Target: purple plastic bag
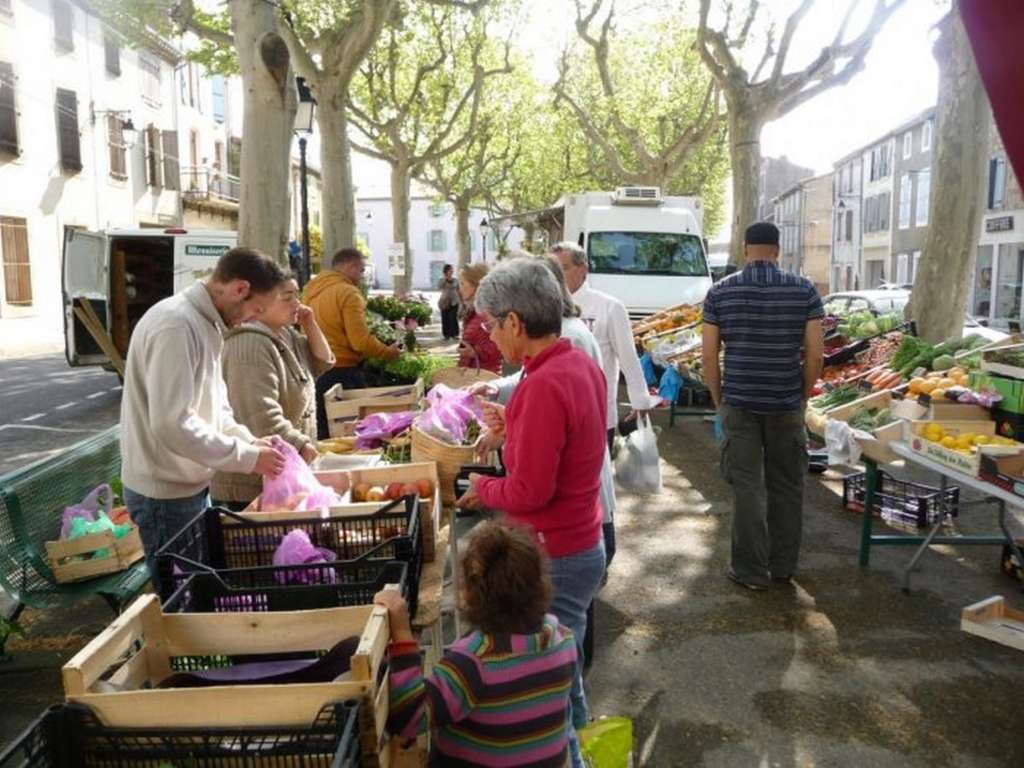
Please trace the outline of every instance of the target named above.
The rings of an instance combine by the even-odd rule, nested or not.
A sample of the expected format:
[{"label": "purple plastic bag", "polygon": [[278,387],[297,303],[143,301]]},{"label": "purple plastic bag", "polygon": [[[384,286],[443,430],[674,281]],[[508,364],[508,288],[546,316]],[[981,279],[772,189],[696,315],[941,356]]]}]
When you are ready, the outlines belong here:
[{"label": "purple plastic bag", "polygon": [[275,437],[274,440],[276,448],[285,455],[285,468],[277,477],[264,476],[260,506],[261,510],[288,509],[294,511],[309,511],[341,504],[343,500],[332,488],[325,486],[318,481],[309,466],[290,443]]},{"label": "purple plastic bag", "polygon": [[[294,529],[283,538],[273,556],[273,565],[278,566],[323,564],[338,560],[336,553],[328,549],[315,547],[304,530]],[[281,571],[275,572],[275,579],[282,584],[295,583],[302,584],[335,583],[338,576],[333,569],[320,567],[303,570]]]},{"label": "purple plastic bag", "polygon": [[62,517],[62,524],[60,534],[60,539],[65,540],[69,538],[75,518],[82,518],[89,522],[95,522],[98,512],[103,511],[108,518],[112,509],[113,493],[109,484],[101,484],[91,491],[81,503],[65,508]]},{"label": "purple plastic bag", "polygon": [[474,421],[481,422],[483,413],[478,398],[464,390],[451,388],[441,383],[433,387],[427,396],[428,408],[415,420],[415,426],[424,432],[452,445],[461,445],[466,438],[469,422]]},{"label": "purple plastic bag", "polygon": [[395,413],[374,413],[359,422],[355,430],[357,449],[374,449],[379,447],[387,440],[409,429],[417,415],[413,410]]}]

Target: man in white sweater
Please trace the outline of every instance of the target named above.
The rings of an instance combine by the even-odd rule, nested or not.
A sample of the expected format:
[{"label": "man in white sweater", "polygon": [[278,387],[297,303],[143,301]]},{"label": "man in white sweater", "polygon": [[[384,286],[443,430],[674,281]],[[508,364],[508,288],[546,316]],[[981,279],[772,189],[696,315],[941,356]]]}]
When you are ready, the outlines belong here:
[{"label": "man in white sweater", "polygon": [[221,370],[222,334],[225,329],[258,318],[274,300],[287,275],[276,262],[253,248],[234,248],[220,258],[212,276],[149,308],[133,331],[127,360],[121,411],[122,469],[125,503],[140,532],[153,585],[159,595],[162,587],[155,566],[155,553],[208,505],[208,489],[215,470],[276,475],[284,468],[284,456],[266,440],[258,440],[233,418]]}]

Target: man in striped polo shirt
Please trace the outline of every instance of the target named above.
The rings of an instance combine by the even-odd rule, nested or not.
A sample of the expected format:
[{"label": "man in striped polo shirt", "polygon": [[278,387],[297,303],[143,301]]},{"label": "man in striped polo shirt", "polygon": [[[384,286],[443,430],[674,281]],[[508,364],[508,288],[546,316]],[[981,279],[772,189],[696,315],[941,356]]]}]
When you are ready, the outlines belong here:
[{"label": "man in striped polo shirt", "polygon": [[[803,277],[784,272],[778,267],[779,231],[773,223],[760,222],[747,228],[744,246],[745,268],[711,287],[704,304],[703,359],[706,383],[714,400],[725,435],[721,459],[723,476],[733,487],[735,496],[729,578],[751,589],[765,589],[772,580],[788,583],[796,570],[801,539],[803,489],[807,466],[804,406],[821,372],[823,363],[822,304],[813,284]],[[724,381],[719,361],[719,350],[725,344]]]}]

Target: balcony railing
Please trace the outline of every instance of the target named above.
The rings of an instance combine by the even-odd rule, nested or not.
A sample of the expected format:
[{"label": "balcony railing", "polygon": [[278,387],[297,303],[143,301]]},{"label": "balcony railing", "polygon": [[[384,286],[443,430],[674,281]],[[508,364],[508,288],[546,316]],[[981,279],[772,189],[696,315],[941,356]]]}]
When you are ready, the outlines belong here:
[{"label": "balcony railing", "polygon": [[205,166],[184,166],[181,171],[181,183],[182,195],[189,199],[217,201],[234,204],[238,203],[240,196],[240,181],[238,177],[226,173],[218,169]]}]

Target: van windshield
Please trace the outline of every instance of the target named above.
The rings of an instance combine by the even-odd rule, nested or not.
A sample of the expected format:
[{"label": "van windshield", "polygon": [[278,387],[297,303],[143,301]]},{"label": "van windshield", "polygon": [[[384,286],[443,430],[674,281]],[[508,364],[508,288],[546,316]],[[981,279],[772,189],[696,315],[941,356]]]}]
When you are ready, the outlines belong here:
[{"label": "van windshield", "polygon": [[590,233],[588,256],[590,271],[594,273],[685,276],[707,277],[709,273],[701,241],[696,235],[671,233],[605,232]]}]

